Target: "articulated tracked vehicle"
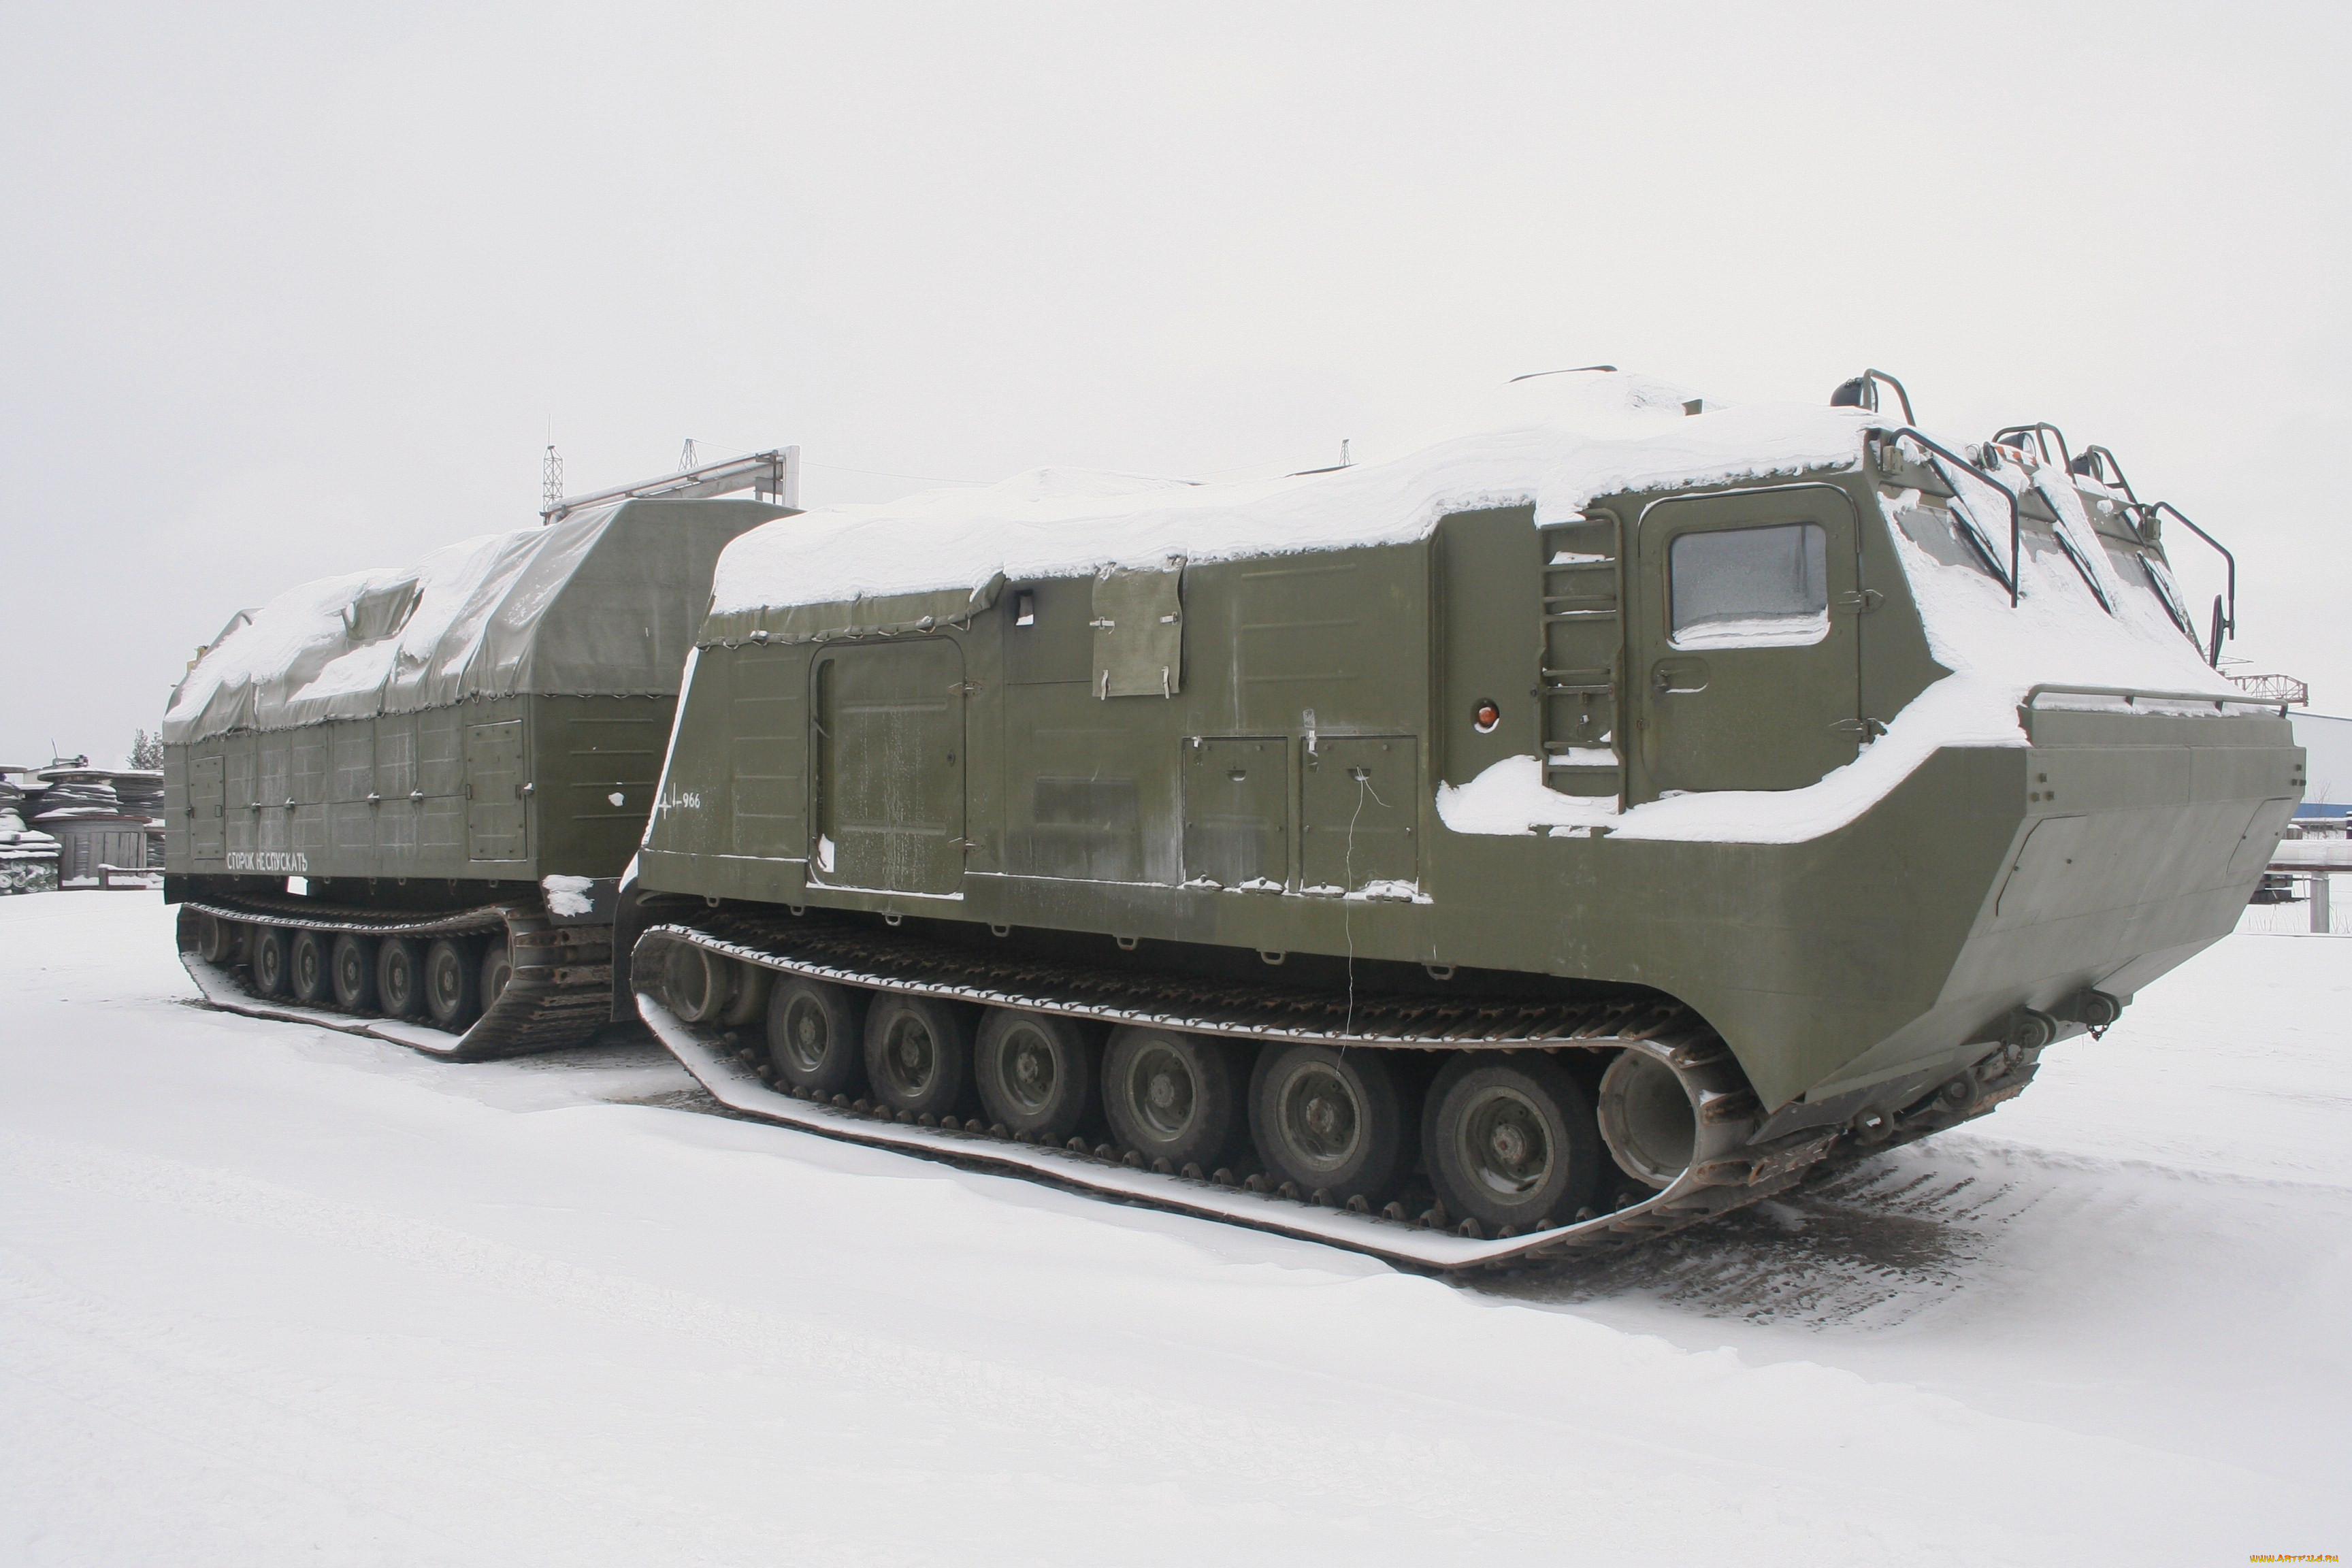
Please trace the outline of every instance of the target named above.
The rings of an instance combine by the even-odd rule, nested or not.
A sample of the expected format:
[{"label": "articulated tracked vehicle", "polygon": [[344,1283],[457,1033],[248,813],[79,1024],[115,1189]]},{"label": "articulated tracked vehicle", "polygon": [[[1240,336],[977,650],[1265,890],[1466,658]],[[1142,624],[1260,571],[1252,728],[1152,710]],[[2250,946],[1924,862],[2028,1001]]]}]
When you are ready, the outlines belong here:
[{"label": "articulated tracked vehicle", "polygon": [[1840,1161],[1979,1117],[2025,1087],[2052,1043],[2111,1024],[2141,987],[2231,930],[2301,795],[2303,763],[2285,720],[2213,673],[2234,606],[2219,603],[2205,647],[2165,552],[2195,525],[2137,497],[2103,448],[2074,457],[2048,426],[1941,441],[1882,411],[1875,372],[1823,405],[1718,408],[1648,378],[1597,371],[1524,380],[1486,414],[1404,457],[1264,484],[1213,487],[1045,471],[995,488],[779,519],[728,546],[696,644],[651,822],[618,913],[644,1018],[717,1096],[741,1111],[806,1130],[1448,1268],[1672,1230],[1778,1191]]},{"label": "articulated tracked vehicle", "polygon": [[264,1016],[310,1017],[460,1059],[496,1057],[582,1043],[614,1017],[611,933],[617,879],[640,838],[674,715],[679,674],[707,606],[713,565],[726,542],[790,509],[751,500],[620,498],[575,509],[541,528],[452,545],[414,569],[376,571],[309,584],[236,618],[189,670],[165,716],[167,899],[179,904],[183,962],[216,1005]]}]

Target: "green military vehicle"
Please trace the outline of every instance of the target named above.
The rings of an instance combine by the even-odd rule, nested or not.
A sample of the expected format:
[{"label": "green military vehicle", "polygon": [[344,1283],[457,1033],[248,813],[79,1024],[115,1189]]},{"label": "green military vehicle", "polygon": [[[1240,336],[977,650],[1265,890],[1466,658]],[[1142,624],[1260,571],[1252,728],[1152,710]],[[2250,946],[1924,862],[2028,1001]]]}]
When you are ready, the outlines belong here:
[{"label": "green military vehicle", "polygon": [[415,569],[373,571],[307,584],[232,621],[177,688],[164,722],[167,822],[165,898],[179,905],[183,960],[212,1002],[243,1012],[329,1022],[455,1058],[489,1058],[581,1043],[615,1016],[609,935],[617,881],[640,837],[675,710],[679,675],[706,608],[714,561],[730,540],[792,509],[760,500],[697,499],[756,483],[782,494],[784,452],[671,477],[642,489],[562,504],[541,528],[451,545]]},{"label": "green military vehicle", "polygon": [[1213,487],[1043,472],[988,489],[814,513],[748,533],[723,555],[621,925],[646,1022],[731,1107],[785,1125],[1450,1268],[1665,1231],[1756,1200],[1839,1161],[1979,1117],[2024,1088],[2051,1043],[2111,1024],[2141,987],[2231,930],[2302,793],[2303,763],[2286,721],[2213,673],[2231,605],[2203,647],[2165,554],[2179,513],[2138,500],[2110,455],[2033,426],[1961,448],[1882,413],[1876,372],[1820,405],[1717,408],[1651,379],[1601,371],[1523,379],[1491,410],[1404,457],[1264,484]]}]

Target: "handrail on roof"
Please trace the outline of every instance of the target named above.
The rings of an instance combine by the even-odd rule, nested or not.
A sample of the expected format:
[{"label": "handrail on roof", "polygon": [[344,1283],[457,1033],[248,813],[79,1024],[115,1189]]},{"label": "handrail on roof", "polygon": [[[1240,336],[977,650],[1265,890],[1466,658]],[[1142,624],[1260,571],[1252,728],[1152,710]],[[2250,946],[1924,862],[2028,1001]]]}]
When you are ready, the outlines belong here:
[{"label": "handrail on roof", "polygon": [[2043,436],[2056,438],[2062,465],[2068,473],[2076,472],[2073,458],[2063,432],[2052,423],[2038,421],[2032,424],[2009,426],[1996,432],[1992,439],[1996,443],[2001,443],[2010,436],[2032,436],[2035,437],[2041,460],[2046,464],[2049,460],[2048,444]]},{"label": "handrail on roof", "polygon": [[750,489],[790,510],[797,510],[802,449],[792,445],[664,475],[656,479],[575,497],[567,496],[541,510],[542,524],[551,524],[583,508],[608,501],[635,499],[688,499],[725,495]]},{"label": "handrail on roof", "polygon": [[2016,493],[1983,469],[1910,426],[1894,429],[1875,426],[1865,434],[1897,440],[1910,438],[1933,454],[1970,472],[1999,493],[2008,504],[2011,523],[2011,545],[2008,581],[2013,608],[2020,601],[2021,523],[2020,503]]},{"label": "handrail on roof", "polygon": [[1855,406],[1877,413],[1880,406],[1876,383],[1884,383],[1894,389],[1901,405],[1906,426],[1916,422],[1906,391],[1902,383],[1890,374],[1869,368],[1860,375],[1850,379],[1833,391],[1830,399],[1832,406]]},{"label": "handrail on roof", "polygon": [[2227,570],[2227,607],[2225,612],[2223,596],[2216,596],[2208,659],[2209,666],[2218,669],[2221,647],[2225,636],[2234,639],[2236,573],[2234,555],[2211,535],[2187,517],[2169,502],[2159,500],[2144,509],[2152,513],[2168,514],[2223,556]]},{"label": "handrail on roof", "polygon": [[[2120,488],[2128,500],[2137,506],[2137,499],[2118,460],[2110,449],[2101,445],[2093,444],[2069,466],[2075,474]],[[2110,469],[2113,475],[2112,481],[2106,476]]]}]

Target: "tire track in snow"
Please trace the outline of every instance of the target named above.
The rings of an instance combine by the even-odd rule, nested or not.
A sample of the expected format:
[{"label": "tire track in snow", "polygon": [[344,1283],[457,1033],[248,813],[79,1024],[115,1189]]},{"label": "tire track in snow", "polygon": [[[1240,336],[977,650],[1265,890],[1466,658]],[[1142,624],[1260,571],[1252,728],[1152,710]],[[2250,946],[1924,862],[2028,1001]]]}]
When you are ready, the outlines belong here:
[{"label": "tire track in snow", "polygon": [[1989,1282],[2012,1245],[2070,1242],[2098,1251],[2176,1248],[2184,1262],[2210,1249],[2205,1231],[2238,1247],[2259,1247],[2273,1229],[2283,1234],[2283,1260],[2309,1247],[2306,1221],[2334,1219],[2337,1230],[2352,1235],[2352,1194],[2341,1185],[2037,1149],[1990,1137],[1945,1137],[1862,1162],[1830,1180],[1648,1247],[1584,1266],[1536,1266],[1479,1284],[1486,1294],[1564,1305],[1642,1296],[1709,1318],[1836,1332],[1880,1331],[1933,1313]]}]

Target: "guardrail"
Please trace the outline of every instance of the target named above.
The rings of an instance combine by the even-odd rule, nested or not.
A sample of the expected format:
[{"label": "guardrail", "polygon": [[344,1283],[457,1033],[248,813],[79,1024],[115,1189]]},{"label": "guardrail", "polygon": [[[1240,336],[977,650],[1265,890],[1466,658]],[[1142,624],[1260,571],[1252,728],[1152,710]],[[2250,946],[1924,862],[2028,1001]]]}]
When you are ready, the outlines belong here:
[{"label": "guardrail", "polygon": [[2250,696],[2233,696],[2205,692],[2190,692],[2057,683],[2042,683],[2031,688],[2020,706],[2021,716],[2039,709],[2042,697],[2053,694],[2097,697],[2116,700],[2129,708],[2150,702],[2186,705],[2194,708],[2211,707],[2217,714],[2225,714],[2233,708],[2287,718],[2286,704],[2276,700]]}]

